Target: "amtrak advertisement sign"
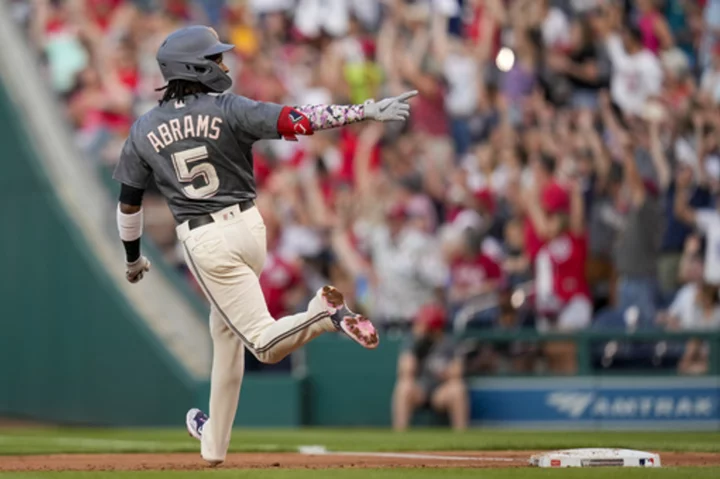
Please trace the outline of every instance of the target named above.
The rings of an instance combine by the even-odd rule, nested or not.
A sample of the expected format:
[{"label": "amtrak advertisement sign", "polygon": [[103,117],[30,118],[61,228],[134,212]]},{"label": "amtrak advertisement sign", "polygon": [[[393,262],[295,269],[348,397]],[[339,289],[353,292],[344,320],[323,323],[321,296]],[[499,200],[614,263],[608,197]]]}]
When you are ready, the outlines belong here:
[{"label": "amtrak advertisement sign", "polygon": [[470,383],[472,420],[480,424],[516,425],[520,427],[543,426],[615,426],[651,427],[671,424],[678,426],[701,429],[720,429],[720,378],[611,379],[603,378],[594,379],[590,378],[548,379],[533,378],[529,379],[475,380]]},{"label": "amtrak advertisement sign", "polygon": [[545,397],[546,405],[565,417],[574,419],[581,418],[591,419],[600,418],[625,419],[712,418],[716,413],[717,405],[714,391],[702,391],[686,394],[681,391],[659,390],[650,395],[639,395],[633,392],[616,390],[602,393],[588,392],[557,391],[548,393]]}]

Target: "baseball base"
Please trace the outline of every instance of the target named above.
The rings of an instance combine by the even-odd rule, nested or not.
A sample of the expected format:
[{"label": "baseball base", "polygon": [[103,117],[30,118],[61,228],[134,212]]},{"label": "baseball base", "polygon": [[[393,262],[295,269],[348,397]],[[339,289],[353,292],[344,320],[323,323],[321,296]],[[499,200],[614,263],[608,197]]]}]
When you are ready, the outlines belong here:
[{"label": "baseball base", "polygon": [[654,453],[625,449],[603,448],[582,448],[576,449],[562,450],[533,455],[529,461],[532,466],[551,468],[575,467],[661,467],[660,455]]}]

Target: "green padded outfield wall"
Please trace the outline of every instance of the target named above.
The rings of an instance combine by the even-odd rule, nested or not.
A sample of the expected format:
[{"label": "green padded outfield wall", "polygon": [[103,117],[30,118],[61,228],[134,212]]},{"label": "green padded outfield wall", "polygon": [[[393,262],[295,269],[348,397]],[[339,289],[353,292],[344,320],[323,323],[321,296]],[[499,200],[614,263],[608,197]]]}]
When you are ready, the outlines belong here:
[{"label": "green padded outfield wall", "polygon": [[[306,418],[308,424],[324,426],[387,426],[391,425],[390,402],[396,376],[397,359],[402,344],[399,339],[383,337],[377,349],[368,351],[340,336],[331,335],[319,337],[305,346],[308,375],[306,379]],[[353,413],[347,414],[350,409]]]},{"label": "green padded outfield wall", "polygon": [[4,88],[0,84],[0,168],[0,216],[2,223],[0,238],[0,299],[2,306],[0,321],[0,415],[23,416],[66,423],[121,424],[127,425],[176,424],[184,415],[187,405],[195,402],[196,385],[157,342],[94,260],[84,245],[85,238],[70,224],[45,176]]}]

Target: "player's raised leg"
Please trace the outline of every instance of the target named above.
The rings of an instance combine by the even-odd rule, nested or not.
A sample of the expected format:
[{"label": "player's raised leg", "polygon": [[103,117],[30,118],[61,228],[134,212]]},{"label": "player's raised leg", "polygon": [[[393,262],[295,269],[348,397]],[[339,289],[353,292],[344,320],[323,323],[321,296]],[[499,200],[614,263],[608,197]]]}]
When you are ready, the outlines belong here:
[{"label": "player's raised leg", "polygon": [[[256,356],[264,361],[274,362],[280,360],[318,335],[308,329],[303,330],[310,321],[325,321],[322,332],[328,331],[342,331],[359,344],[369,349],[374,349],[379,343],[378,334],[371,322],[366,318],[349,310],[345,304],[343,295],[335,288],[331,286],[326,286],[318,290],[309,304],[307,312],[282,318],[265,327],[257,342]],[[327,319],[332,326],[328,327]]]},{"label": "player's raised leg", "polygon": [[[341,331],[366,348],[375,348],[378,344],[378,335],[373,325],[368,319],[349,310],[345,304],[343,294],[332,286],[326,286],[318,291],[308,306],[308,313],[313,315],[317,311],[330,313],[330,319],[337,330]],[[244,218],[246,224],[255,241],[261,248],[260,254],[253,256],[246,256],[250,259],[249,264],[259,278],[265,259],[266,231],[262,217],[258,208],[246,212]],[[298,320],[303,321],[302,313],[280,319],[265,329],[260,340],[261,344],[270,344],[285,336]],[[292,338],[289,338],[289,345],[293,350],[309,340],[300,340],[298,346],[292,345]],[[287,349],[282,346],[276,349],[278,354]]]},{"label": "player's raised leg", "polygon": [[276,320],[270,315],[257,277],[247,265],[240,264],[219,278],[198,268],[191,257],[191,269],[202,284],[219,317],[260,361],[267,363],[275,363],[324,332],[344,331],[353,339],[365,347],[374,348],[378,343],[377,334],[368,320],[349,311],[344,305],[342,295],[333,287],[326,287],[318,291],[310,302],[306,311]]},{"label": "player's raised leg", "polygon": [[322,333],[340,330],[365,347],[374,348],[378,342],[377,334],[368,320],[348,310],[344,304],[343,297],[336,289],[329,287],[319,290],[310,302],[306,311],[276,320],[270,316],[259,282],[258,275],[262,268],[265,252],[264,228],[259,213],[254,208],[233,216],[218,213],[216,222],[199,229],[188,231],[179,226],[178,233],[185,249],[188,265],[221,319],[243,342],[261,362],[276,363],[295,350]]}]

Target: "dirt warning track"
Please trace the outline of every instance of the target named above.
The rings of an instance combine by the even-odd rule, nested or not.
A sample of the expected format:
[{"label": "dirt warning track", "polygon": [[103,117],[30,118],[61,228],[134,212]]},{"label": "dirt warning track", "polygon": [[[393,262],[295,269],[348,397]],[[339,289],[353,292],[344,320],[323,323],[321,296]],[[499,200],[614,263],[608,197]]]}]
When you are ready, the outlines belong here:
[{"label": "dirt warning track", "polygon": [[[337,468],[406,468],[437,467],[491,468],[528,467],[528,460],[531,455],[540,451],[504,451],[397,453],[362,453],[306,455],[295,453],[242,453],[230,454],[226,462],[218,467],[225,469],[305,468],[314,469]],[[16,471],[87,471],[110,470],[198,470],[209,468],[196,453],[162,454],[80,454],[21,456],[0,456],[0,472]],[[661,454],[662,466],[720,466],[720,453],[678,453],[666,452]]]}]

